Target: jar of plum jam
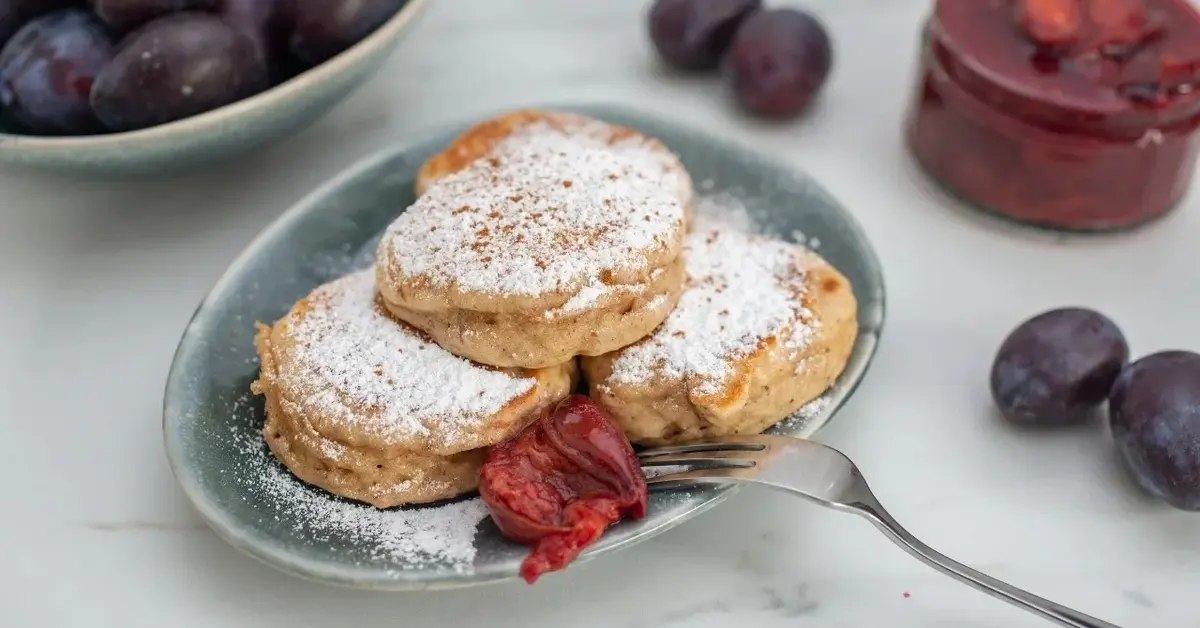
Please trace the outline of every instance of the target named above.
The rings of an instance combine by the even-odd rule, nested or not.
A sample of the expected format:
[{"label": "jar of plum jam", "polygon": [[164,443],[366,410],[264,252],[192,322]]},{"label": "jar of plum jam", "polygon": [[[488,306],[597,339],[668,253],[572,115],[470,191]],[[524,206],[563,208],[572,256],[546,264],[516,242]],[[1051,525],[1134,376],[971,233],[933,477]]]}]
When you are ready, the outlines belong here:
[{"label": "jar of plum jam", "polygon": [[979,207],[1020,222],[1069,231],[1101,231],[1133,228],[1165,213],[1177,204],[1191,183],[1200,146],[1200,13],[1186,0],[938,0],[923,35],[919,84],[906,120],[908,146],[922,168],[951,193]]}]

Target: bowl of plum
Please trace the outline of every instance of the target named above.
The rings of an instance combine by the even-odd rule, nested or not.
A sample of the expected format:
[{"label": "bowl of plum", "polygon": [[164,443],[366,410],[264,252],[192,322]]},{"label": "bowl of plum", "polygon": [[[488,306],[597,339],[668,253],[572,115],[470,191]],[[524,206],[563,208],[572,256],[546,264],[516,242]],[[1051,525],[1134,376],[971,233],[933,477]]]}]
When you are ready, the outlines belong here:
[{"label": "bowl of plum", "polygon": [[22,165],[72,175],[115,177],[171,174],[242,153],[294,132],[321,117],[373,74],[416,22],[429,0],[0,0],[0,164]]}]

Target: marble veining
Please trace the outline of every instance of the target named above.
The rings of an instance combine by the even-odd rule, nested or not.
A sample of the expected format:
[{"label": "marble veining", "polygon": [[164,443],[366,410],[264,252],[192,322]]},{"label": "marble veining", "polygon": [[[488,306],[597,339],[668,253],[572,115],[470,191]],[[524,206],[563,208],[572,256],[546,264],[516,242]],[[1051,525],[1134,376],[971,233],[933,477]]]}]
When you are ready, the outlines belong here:
[{"label": "marble veining", "polygon": [[819,602],[809,596],[808,585],[803,583],[780,583],[731,593],[717,598],[672,608],[628,624],[628,628],[663,628],[688,625],[698,617],[711,618],[722,615],[732,621],[743,615],[761,615],[785,619],[814,616],[820,608]]}]

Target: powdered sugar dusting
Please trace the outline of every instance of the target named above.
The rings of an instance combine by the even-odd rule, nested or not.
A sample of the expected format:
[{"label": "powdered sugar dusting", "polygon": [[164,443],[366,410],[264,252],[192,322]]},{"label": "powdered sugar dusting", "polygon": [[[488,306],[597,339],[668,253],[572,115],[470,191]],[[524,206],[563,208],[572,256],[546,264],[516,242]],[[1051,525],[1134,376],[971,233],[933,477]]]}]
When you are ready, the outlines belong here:
[{"label": "powdered sugar dusting", "polygon": [[616,128],[599,122],[566,118],[560,123],[536,122],[515,131],[488,155],[462,170],[439,180],[390,226],[380,248],[380,263],[418,281],[484,294],[537,296],[550,293],[582,291],[579,302],[583,307],[594,300],[594,286],[615,270],[645,271],[646,255],[674,247],[683,225],[685,203],[690,202],[691,181],[675,157],[660,144],[640,136],[620,134]]},{"label": "powdered sugar dusting", "polygon": [[711,226],[718,226],[729,229],[735,229],[741,232],[759,234],[763,233],[763,218],[754,214],[750,209],[746,201],[737,195],[726,191],[702,196],[695,199],[694,210],[698,220]]},{"label": "powdered sugar dusting", "polygon": [[657,310],[666,306],[669,301],[669,297],[664,294],[659,294],[646,303],[645,309],[649,311]]},{"label": "powdered sugar dusting", "polygon": [[813,421],[825,414],[832,406],[833,402],[828,392],[808,402],[776,426],[776,430],[785,434],[803,433]]},{"label": "powdered sugar dusting", "polygon": [[688,284],[676,308],[652,336],[624,350],[614,363],[609,382],[630,385],[656,378],[695,380],[697,393],[712,394],[719,392],[730,376],[729,361],[749,355],[771,339],[798,352],[811,338],[811,314],[801,305],[804,291],[803,250],[789,243],[750,234],[731,228],[697,225],[697,231],[688,237],[685,248]]},{"label": "powdered sugar dusting", "polygon": [[339,499],[303,483],[287,472],[266,453],[260,433],[233,428],[232,434],[241,457],[233,478],[253,493],[255,509],[273,511],[275,520],[294,520],[294,529],[315,544],[352,541],[356,547],[365,548],[367,559],[397,564],[402,569],[442,566],[461,572],[469,572],[476,553],[474,541],[478,524],[487,516],[486,506],[477,498],[433,506],[386,510]]},{"label": "powdered sugar dusting", "polygon": [[561,316],[581,312],[593,307],[604,297],[614,289],[598,281],[586,286],[560,307],[545,311],[543,317],[549,320]]},{"label": "powdered sugar dusting", "polygon": [[535,379],[518,377],[477,365],[447,352],[415,331],[389,318],[377,303],[373,270],[359,271],[318,288],[309,298],[311,309],[298,319],[292,318],[290,334],[296,343],[290,360],[281,360],[278,382],[285,396],[296,400],[321,416],[355,425],[356,429],[379,437],[391,445],[417,438],[437,444],[453,443],[465,429],[476,428],[514,399],[533,389]]},{"label": "powdered sugar dusting", "polygon": [[796,242],[804,245],[813,250],[819,249],[821,245],[819,238],[807,236],[805,233],[799,230],[793,230],[791,234],[792,240]]},{"label": "powdered sugar dusting", "polygon": [[326,439],[322,439],[319,444],[323,455],[328,459],[334,461],[342,459],[346,455],[347,451],[345,446],[337,442]]},{"label": "powdered sugar dusting", "polygon": [[823,413],[832,405],[832,401],[828,395],[823,395],[814,399],[800,408],[794,416],[804,420],[810,420],[818,416]]}]

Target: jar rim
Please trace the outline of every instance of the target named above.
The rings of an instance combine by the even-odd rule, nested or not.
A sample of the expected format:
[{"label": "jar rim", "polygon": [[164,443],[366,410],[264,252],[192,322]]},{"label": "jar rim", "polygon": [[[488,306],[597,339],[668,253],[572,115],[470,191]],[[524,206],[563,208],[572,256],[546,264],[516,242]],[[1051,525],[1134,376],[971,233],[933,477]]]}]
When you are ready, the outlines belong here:
[{"label": "jar rim", "polygon": [[[1023,75],[995,67],[971,49],[975,42],[962,41],[941,18],[948,15],[952,18],[970,4],[961,0],[938,0],[926,24],[924,37],[939,63],[944,66],[948,77],[983,103],[991,102],[1004,103],[1004,108],[1027,114],[1015,116],[1019,119],[1055,120],[1055,124],[1069,126],[1071,130],[1091,134],[1115,134],[1123,138],[1142,134],[1147,131],[1188,123],[1193,117],[1200,116],[1200,89],[1174,98],[1164,107],[1141,106],[1118,94],[1115,88],[1098,86],[1094,92],[1073,93],[1064,89],[1058,90],[1028,79],[1036,74],[1032,70]],[[1193,28],[1200,39],[1200,11],[1186,0],[1159,0],[1176,4],[1194,18],[1188,28]],[[1014,50],[1020,49],[1020,40],[1013,37]]]},{"label": "jar rim", "polygon": [[967,109],[967,114],[979,118],[987,116],[989,125],[1009,135],[1020,135],[1023,142],[1060,150],[1075,151],[1088,155],[1107,150],[1124,150],[1131,144],[1154,142],[1155,134],[1191,134],[1200,128],[1200,113],[1169,125],[1145,127],[1141,135],[1120,137],[1086,132],[1063,132],[1041,126],[1030,120],[1013,115],[1002,109],[991,106],[963,87],[946,69],[934,55],[927,51],[924,56],[928,77],[951,87],[954,91],[939,90],[943,97],[955,98],[954,107]]}]

